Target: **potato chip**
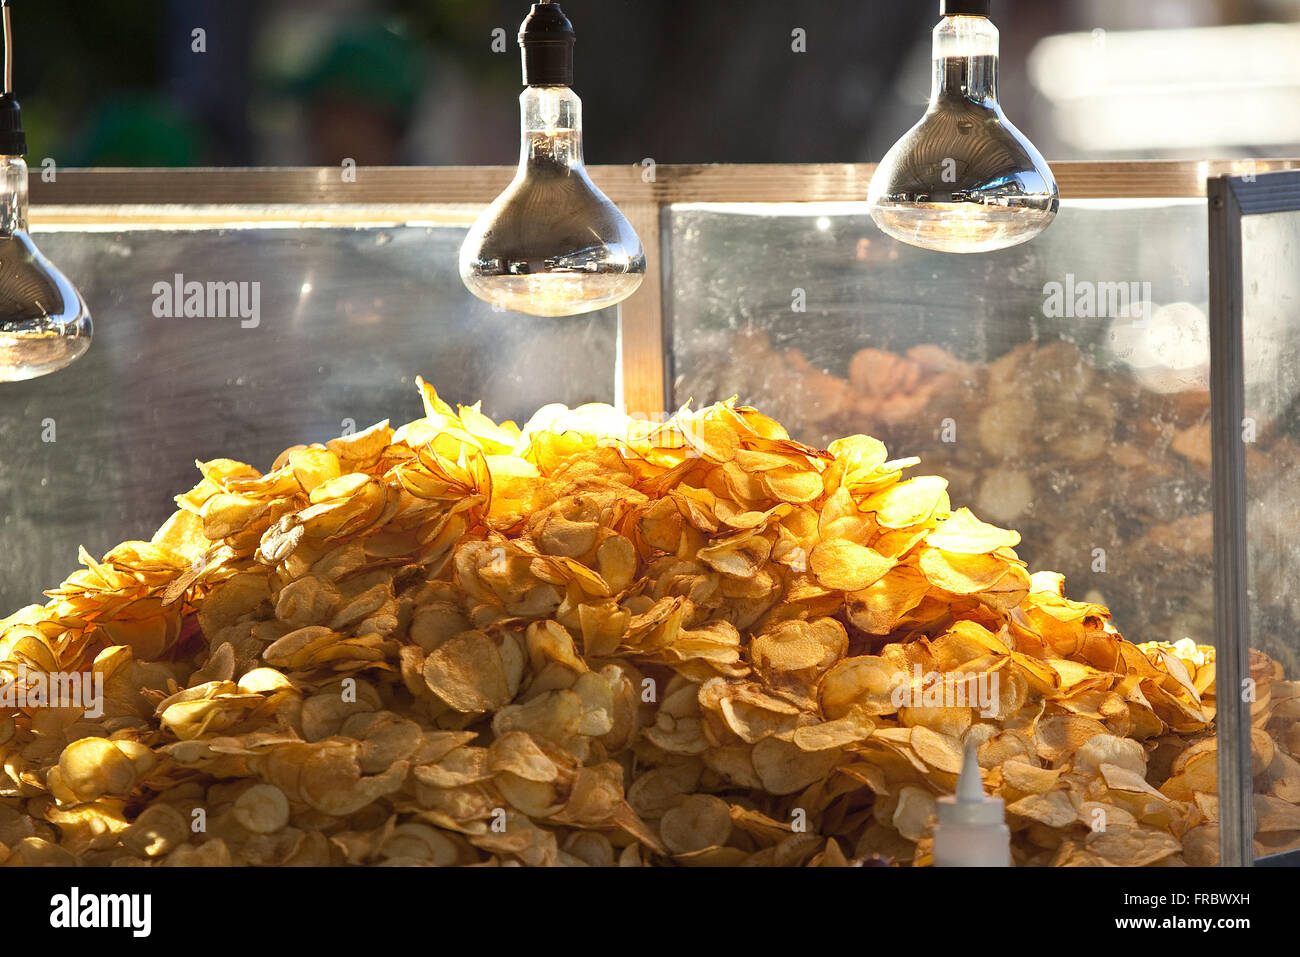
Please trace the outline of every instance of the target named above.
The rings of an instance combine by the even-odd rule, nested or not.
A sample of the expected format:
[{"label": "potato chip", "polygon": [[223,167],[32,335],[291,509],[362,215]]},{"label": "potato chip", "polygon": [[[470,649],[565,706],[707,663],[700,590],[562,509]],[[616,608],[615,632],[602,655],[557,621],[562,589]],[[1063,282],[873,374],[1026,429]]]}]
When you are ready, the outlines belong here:
[{"label": "potato chip", "polygon": [[904,481],[870,496],[861,504],[864,511],[875,513],[876,520],[881,526],[891,529],[901,529],[921,524],[932,518],[941,518],[946,516],[948,506],[947,481],[939,477],[927,476]]},{"label": "potato chip", "polygon": [[560,774],[558,766],[533,740],[530,736],[522,732],[507,732],[490,745],[487,761],[487,768],[494,772],[507,772],[526,780],[545,783],[553,782]]},{"label": "potato chip", "polygon": [[953,774],[960,773],[962,765],[962,748],[960,743],[955,737],[934,731],[923,725],[912,727],[908,743],[918,758],[931,768]]},{"label": "potato chip", "polygon": [[113,742],[103,738],[87,737],[71,743],[64,749],[57,766],[58,780],[52,787],[63,787],[80,802],[91,801],[105,794],[126,794],[134,786],[139,770],[136,763]]},{"label": "potato chip", "polygon": [[232,810],[233,817],[247,830],[260,834],[269,834],[277,831],[288,823],[290,812],[289,804],[283,792],[273,785],[263,784],[254,786],[243,793],[236,801]]},{"label": "potato chip", "polygon": [[956,595],[971,595],[988,590],[998,583],[1007,573],[1009,568],[1005,559],[993,554],[978,554],[974,555],[948,552],[932,547],[922,547],[918,560],[918,567],[932,585]]},{"label": "potato chip", "polygon": [[942,551],[964,554],[982,554],[995,552],[998,548],[1013,547],[1022,540],[1018,532],[1002,529],[981,521],[967,508],[959,508],[925,536],[927,544]]},{"label": "potato chip", "polygon": [[1063,769],[1045,769],[1018,759],[1010,759],[1000,765],[1003,783],[1006,788],[1024,795],[1043,794],[1052,789],[1060,778]]},{"label": "potato chip", "polygon": [[937,803],[933,795],[926,791],[912,786],[905,786],[899,793],[897,804],[891,818],[891,823],[902,837],[910,841],[919,841],[929,836],[933,826],[933,820],[937,812]]},{"label": "potato chip", "polygon": [[766,790],[775,795],[793,794],[822,778],[836,765],[840,758],[839,750],[804,752],[793,743],[776,736],[770,736],[758,742],[752,752],[754,769]]},{"label": "potato chip", "polygon": [[686,797],[681,803],[667,811],[660,820],[660,834],[664,844],[674,854],[687,854],[710,848],[719,848],[725,845],[731,833],[732,823],[729,807],[725,801],[710,795],[697,794]]},{"label": "potato chip", "polygon": [[827,672],[820,685],[820,701],[823,713],[831,719],[843,717],[857,707],[869,716],[896,713],[898,706],[894,701],[894,690],[898,682],[898,669],[875,655],[844,659]]},{"label": "potato chip", "polygon": [[806,674],[811,681],[842,658],[848,648],[848,640],[844,628],[835,619],[824,618],[813,621],[784,621],[770,632],[755,636],[751,644],[751,653],[755,668],[761,673],[773,675],[795,673]]},{"label": "potato chip", "polygon": [[1133,828],[1118,826],[1090,833],[1085,843],[1086,848],[1104,862],[1112,865],[1133,867],[1151,865],[1179,853],[1183,848],[1173,835],[1152,828],[1142,827]]},{"label": "potato chip", "polygon": [[851,622],[866,633],[874,635],[887,635],[896,628],[903,617],[919,605],[931,587],[928,580],[919,569],[909,566],[897,566],[868,588],[852,594],[847,597],[848,612]]},{"label": "potato chip", "polygon": [[457,710],[468,712],[493,710],[505,704],[509,698],[505,663],[497,646],[489,637],[480,632],[469,631],[454,637],[434,650],[426,660],[424,674],[430,690]]},{"label": "potato chip", "polygon": [[762,692],[747,691],[746,687],[733,688],[720,681],[713,688],[713,694],[706,686],[700,689],[700,700],[703,707],[717,707],[727,728],[741,740],[753,745],[765,737],[792,729],[796,726],[800,712],[799,708],[787,701],[770,696]]},{"label": "potato chip", "polygon": [[810,566],[819,583],[826,587],[848,592],[860,591],[869,587],[881,579],[896,564],[893,560],[881,555],[873,549],[842,539],[831,539],[820,542],[813,550],[810,556]]},{"label": "potato chip", "polygon": [[801,751],[824,751],[860,742],[869,738],[875,726],[871,720],[860,713],[855,712],[843,718],[816,725],[805,725],[797,728],[792,732],[791,740]]},{"label": "potato chip", "polygon": [[1073,823],[1077,818],[1076,809],[1065,792],[1057,790],[1043,793],[1032,793],[1008,805],[1007,814],[1039,822],[1052,828],[1063,828]]}]

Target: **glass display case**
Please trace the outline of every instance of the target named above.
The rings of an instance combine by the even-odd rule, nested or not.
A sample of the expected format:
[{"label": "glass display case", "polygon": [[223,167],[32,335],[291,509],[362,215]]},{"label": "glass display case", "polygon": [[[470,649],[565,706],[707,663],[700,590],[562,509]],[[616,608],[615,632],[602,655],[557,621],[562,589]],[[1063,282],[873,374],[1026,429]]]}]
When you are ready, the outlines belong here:
[{"label": "glass display case", "polygon": [[[520,329],[520,316],[497,311],[466,293],[456,270],[457,251],[472,218],[450,206],[229,205],[220,207],[117,207],[56,214],[59,222],[36,227],[42,249],[73,272],[96,312],[96,345],[67,375],[9,385],[0,435],[13,451],[0,462],[7,544],[0,562],[0,603],[11,609],[37,599],[43,588],[67,575],[79,544],[98,554],[161,523],[172,510],[170,495],[192,483],[193,462],[220,448],[240,460],[268,463],[296,441],[321,441],[411,411],[416,377],[423,375],[456,401],[479,402],[500,418],[525,418],[547,402],[579,403],[612,399],[617,375],[618,321],[613,310]],[[237,284],[226,315],[185,316],[185,283],[208,283]]]},{"label": "glass display case", "polygon": [[[1296,775],[1294,719],[1300,712],[1292,660],[1299,649],[1297,583],[1300,579],[1300,489],[1295,480],[1300,423],[1300,313],[1294,257],[1300,241],[1300,175],[1288,172],[1211,179],[1209,190],[1212,318],[1212,387],[1214,391],[1216,615],[1220,652],[1218,680],[1242,692],[1226,702],[1218,717],[1220,798],[1219,803],[1225,860],[1245,864],[1256,858],[1294,865],[1299,858],[1293,836],[1298,822],[1293,803]],[[1274,734],[1283,734],[1283,748],[1272,747]]]},{"label": "glass display case", "polygon": [[[1300,659],[1294,469],[1300,462],[1300,383],[1294,270],[1278,266],[1300,243],[1295,212],[1239,216],[1235,314],[1246,330],[1244,359],[1210,335],[1219,300],[1208,266],[1206,184],[1234,172],[1264,184],[1300,162],[1281,160],[1243,166],[1208,162],[1055,164],[1063,200],[1057,222],[1035,242],[984,256],[954,256],[903,246],[879,232],[864,204],[871,166],[594,168],[594,179],[631,219],[648,253],[645,286],[620,307],[573,319],[541,319],[492,310],[460,285],[456,251],[474,217],[511,177],[508,169],[367,170],[352,184],[318,170],[62,171],[56,183],[33,184],[33,235],[81,290],[95,316],[92,350],[66,373],[1,387],[0,428],[0,611],[26,606],[74,570],[79,547],[98,557],[120,541],[149,538],[196,479],[192,463],[220,456],[268,468],[282,449],[418,417],[416,376],[435,384],[441,396],[520,423],[545,403],[610,402],[631,415],[663,421],[671,410],[736,398],[783,423],[792,439],[818,450],[855,433],[879,437],[895,458],[920,457],[917,473],[945,476],[952,503],[1023,536],[1015,550],[1031,571],[1063,572],[1068,597],[1110,608],[1114,629],[1161,663],[1145,689],[1161,726],[1130,729],[1144,774],[1130,781],[1119,757],[1095,756],[1109,789],[1075,781],[1065,819],[1049,785],[1007,787],[1019,863],[1238,863],[1300,846]],[[1217,356],[1233,366],[1255,432],[1226,459],[1220,448],[1240,420],[1210,374]],[[228,316],[185,315],[191,282],[235,284]],[[1253,677],[1263,688],[1246,711],[1215,709],[1216,662],[1219,688]],[[1160,837],[1126,859],[1105,844],[1106,826]],[[1101,728],[1108,702],[1083,690],[1062,711]],[[1044,744],[1039,772],[1059,775],[1063,750]],[[1241,557],[1246,577],[1224,572],[1225,555]]]}]

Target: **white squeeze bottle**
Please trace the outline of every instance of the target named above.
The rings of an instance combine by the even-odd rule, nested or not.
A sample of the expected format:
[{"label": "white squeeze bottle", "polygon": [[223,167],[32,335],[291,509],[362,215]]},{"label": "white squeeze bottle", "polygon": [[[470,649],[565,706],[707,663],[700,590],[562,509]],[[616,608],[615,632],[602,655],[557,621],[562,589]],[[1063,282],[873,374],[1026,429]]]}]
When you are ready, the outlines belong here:
[{"label": "white squeeze bottle", "polygon": [[937,803],[938,825],[934,833],[933,864],[937,867],[1010,867],[1010,833],[1006,824],[1002,799],[985,795],[973,740],[967,743],[955,796],[940,798]]}]

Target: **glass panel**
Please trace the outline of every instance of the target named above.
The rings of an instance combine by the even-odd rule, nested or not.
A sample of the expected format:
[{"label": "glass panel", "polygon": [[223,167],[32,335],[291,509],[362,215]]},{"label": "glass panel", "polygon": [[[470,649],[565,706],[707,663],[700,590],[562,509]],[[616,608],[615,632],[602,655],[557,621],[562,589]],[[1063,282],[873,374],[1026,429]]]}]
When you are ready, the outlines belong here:
[{"label": "glass panel", "polygon": [[1300,484],[1296,479],[1300,460],[1300,284],[1295,262],[1300,252],[1300,212],[1246,216],[1242,219],[1243,305],[1246,463],[1249,615],[1251,640],[1249,692],[1254,764],[1255,853],[1259,856],[1300,848],[1300,686],[1300,608]]},{"label": "glass panel", "polygon": [[862,206],[682,206],[671,210],[673,401],[703,403],[735,394],[786,424],[794,437],[820,447],[837,437],[865,431],[885,441],[894,456],[921,456],[920,471],[948,477],[952,502],[1023,533],[1018,551],[1031,567],[1065,573],[1070,597],[1101,600],[1112,608],[1118,628],[1133,641],[1212,641],[1212,577],[1205,207],[1203,201],[1065,202],[1058,221],[1035,242],[997,253],[975,256],[937,254],[896,243],[879,233]]},{"label": "glass panel", "polygon": [[[148,538],[174,508],[171,496],[190,489],[198,479],[193,461],[227,456],[266,469],[286,446],[331,438],[391,417],[394,426],[422,415],[414,379],[421,374],[451,402],[482,402],[493,418],[525,418],[547,402],[613,401],[618,330],[616,309],[560,321],[494,312],[463,289],[456,270],[463,226],[420,225],[348,226],[33,231],[38,245],[79,287],[94,313],[95,340],[88,354],[67,370],[44,378],[0,387],[0,616],[35,600],[75,569],[78,544],[97,557],[122,540]],[[178,274],[187,282],[260,283],[255,318],[158,318],[155,284],[173,285]],[[249,284],[245,304],[255,304]]]},{"label": "glass panel", "polygon": [[[939,688],[949,677],[968,682],[990,659],[954,655],[952,621],[975,618],[1019,653],[1000,674],[1031,688],[1016,710],[972,726],[987,784],[1005,798],[1017,864],[1209,864],[1218,862],[1218,832],[1212,825],[1216,783],[1212,659],[1195,646],[1213,644],[1213,527],[1208,378],[1207,218],[1204,201],[1066,202],[1056,223],[1032,243],[984,256],[924,252],[881,237],[862,207],[690,207],[671,210],[671,331],[674,403],[738,397],[785,423],[795,437],[818,447],[839,436],[865,432],[884,440],[894,457],[920,456],[922,463],[907,475],[944,475],[953,506],[1023,534],[1015,552],[1034,570],[1064,573],[1066,597],[1106,604],[1122,636],[1142,645],[1143,657],[1112,639],[1101,615],[1053,601],[1047,580],[1010,612],[963,596],[976,586],[938,570],[934,550],[908,542],[903,564],[921,573],[930,606],[881,636],[856,627],[864,610],[913,599],[907,572],[891,587],[849,595],[843,614],[852,624],[849,654],[918,662],[915,680]],[[935,718],[873,703],[887,741]],[[1027,796],[1021,759],[1031,774],[1060,771]],[[871,522],[856,535],[869,545],[885,537]],[[885,774],[906,782],[908,770],[884,762]],[[876,820],[892,807],[881,798]]]}]

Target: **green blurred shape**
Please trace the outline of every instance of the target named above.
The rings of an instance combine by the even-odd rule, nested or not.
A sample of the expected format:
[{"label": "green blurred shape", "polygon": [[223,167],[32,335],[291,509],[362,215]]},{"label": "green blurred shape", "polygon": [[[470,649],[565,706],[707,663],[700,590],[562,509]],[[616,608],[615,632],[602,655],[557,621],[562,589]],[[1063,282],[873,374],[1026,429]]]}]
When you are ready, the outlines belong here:
[{"label": "green blurred shape", "polygon": [[424,85],[426,60],[423,48],[405,32],[381,23],[371,22],[347,27],[338,33],[310,71],[293,86],[296,94],[308,101],[336,98],[362,102],[398,120],[405,120],[413,111]]},{"label": "green blurred shape", "polygon": [[200,164],[205,153],[206,138],[201,128],[165,99],[157,95],[140,93],[110,97],[98,105],[62,159],[60,164],[70,166],[128,167],[189,167]]}]

